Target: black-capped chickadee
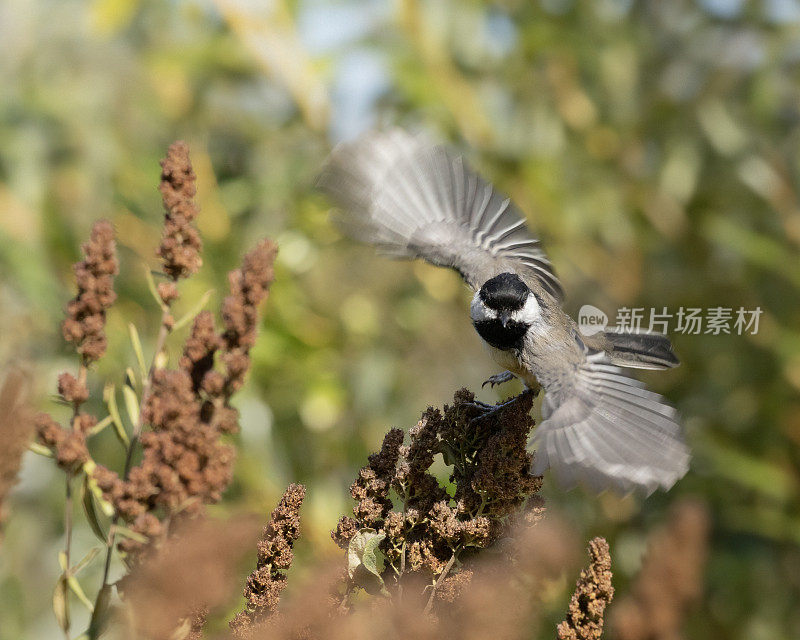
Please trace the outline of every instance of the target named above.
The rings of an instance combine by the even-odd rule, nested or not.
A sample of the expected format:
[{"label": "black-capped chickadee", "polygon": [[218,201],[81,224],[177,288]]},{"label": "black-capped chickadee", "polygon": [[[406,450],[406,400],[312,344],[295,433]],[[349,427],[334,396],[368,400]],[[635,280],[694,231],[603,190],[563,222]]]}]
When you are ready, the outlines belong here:
[{"label": "black-capped chickadee", "polygon": [[564,292],[538,240],[532,236],[517,208],[465,164],[462,158],[420,136],[393,130],[368,134],[354,142],[341,144],[332,152],[318,183],[343,208],[336,218],[341,230],[395,258],[422,258],[433,264],[456,269],[475,292],[471,305],[471,321],[495,360],[506,372],[488,379],[494,384],[517,377],[530,389],[544,388],[543,419],[531,439],[536,449],[531,472],[538,476],[550,467],[565,487],[582,482],[598,492],[610,488],[622,493],[640,489],[649,494],[658,487],[669,488],[688,470],[689,454],[673,409],[641,383],[624,375],[620,367],[663,369],[678,365],[667,337],[658,334],[601,332],[591,336],[581,335],[575,322],[559,307]]}]

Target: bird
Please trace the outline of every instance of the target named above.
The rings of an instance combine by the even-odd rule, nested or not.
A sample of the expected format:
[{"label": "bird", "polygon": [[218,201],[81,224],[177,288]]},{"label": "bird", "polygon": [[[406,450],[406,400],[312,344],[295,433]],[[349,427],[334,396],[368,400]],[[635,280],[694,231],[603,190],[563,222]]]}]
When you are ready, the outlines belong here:
[{"label": "bird", "polygon": [[419,133],[394,128],[367,132],[354,140],[338,144],[323,165],[316,184],[334,202],[333,220],[346,236],[373,245],[389,258],[418,259],[456,270],[474,292],[469,309],[472,324],[502,372],[487,379],[492,386],[518,377],[528,390],[543,390],[542,420],[534,430],[529,445],[534,451],[530,473],[539,476],[549,469],[564,489],[581,485],[597,493],[609,490],[620,495],[670,489],[688,470],[690,455],[675,408],[639,381],[625,374],[622,368],[662,370],[679,365],[668,337],[657,333],[604,331],[583,336],[576,322],[562,310],[563,288],[538,239],[532,234],[520,209],[466,164],[463,156]]}]

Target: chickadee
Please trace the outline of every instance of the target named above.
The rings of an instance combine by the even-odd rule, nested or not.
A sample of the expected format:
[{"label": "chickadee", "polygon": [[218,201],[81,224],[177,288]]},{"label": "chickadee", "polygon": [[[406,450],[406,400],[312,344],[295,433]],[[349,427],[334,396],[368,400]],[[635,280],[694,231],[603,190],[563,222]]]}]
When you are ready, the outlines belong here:
[{"label": "chickadee", "polygon": [[624,493],[639,489],[649,494],[658,487],[669,489],[688,469],[689,454],[673,409],[641,383],[624,375],[620,367],[666,369],[679,364],[667,337],[658,334],[605,332],[586,337],[560,306],[564,293],[548,259],[515,206],[448,150],[400,130],[368,134],[352,143],[341,144],[332,152],[318,183],[342,208],[336,219],[344,233],[375,246],[395,258],[422,258],[432,264],[456,269],[475,292],[470,308],[472,323],[496,362],[507,371],[487,380],[494,384],[518,377],[529,389],[545,389],[541,421],[530,442],[536,448],[531,474],[540,475],[550,467],[562,485],[569,487],[582,483],[599,492],[608,488]]}]

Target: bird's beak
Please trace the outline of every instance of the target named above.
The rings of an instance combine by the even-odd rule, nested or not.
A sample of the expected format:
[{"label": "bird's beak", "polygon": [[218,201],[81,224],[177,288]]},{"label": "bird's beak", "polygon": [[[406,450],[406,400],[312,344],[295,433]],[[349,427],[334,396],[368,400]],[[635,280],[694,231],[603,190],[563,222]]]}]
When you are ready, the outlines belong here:
[{"label": "bird's beak", "polygon": [[500,315],[501,324],[503,328],[506,328],[510,320],[510,314],[506,312],[501,312]]}]

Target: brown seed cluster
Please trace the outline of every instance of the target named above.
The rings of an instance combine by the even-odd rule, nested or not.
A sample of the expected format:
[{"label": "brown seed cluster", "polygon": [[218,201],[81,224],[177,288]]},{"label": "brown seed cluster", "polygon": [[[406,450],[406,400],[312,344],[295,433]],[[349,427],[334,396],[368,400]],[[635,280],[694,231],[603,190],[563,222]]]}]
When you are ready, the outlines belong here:
[{"label": "brown seed cluster", "polygon": [[[126,480],[101,465],[96,468],[94,477],[107,498],[132,529],[150,539],[164,535],[160,521],[165,514],[195,516],[203,511],[204,505],[217,502],[232,479],[235,450],[220,439],[223,434],[234,433],[238,428],[238,411],[228,404],[232,394],[239,389],[250,364],[248,352],[255,340],[258,316],[257,306],[266,296],[274,275],[272,265],[277,250],[273,242],[263,241],[245,257],[242,267],[230,274],[231,292],[223,307],[223,315],[235,317],[239,322],[226,319],[224,332],[217,334],[211,312],[203,311],[196,317],[177,370],[158,370],[154,372],[150,391],[143,408],[142,419],[152,429],[141,436],[143,458],[140,464],[132,468]],[[121,549],[131,554],[142,551],[143,545],[127,537],[120,542]],[[221,373],[214,368],[218,353],[225,372]]]},{"label": "brown seed cluster", "polygon": [[546,637],[552,634],[538,634],[537,630],[541,622],[541,608],[542,596],[546,583],[558,579],[566,569],[572,570],[577,554],[577,543],[574,535],[566,524],[550,513],[547,518],[533,526],[524,521],[511,528],[504,536],[504,543],[497,553],[484,554],[436,587],[436,598],[442,602],[435,610],[438,629],[447,637],[471,639],[492,638],[499,640],[523,638]]},{"label": "brown seed cluster", "polygon": [[707,510],[703,504],[687,500],[677,504],[672,512],[671,518],[664,528],[654,534],[650,541],[649,550],[631,593],[618,603],[613,610],[611,621],[612,629],[620,640],[667,640],[681,637],[681,631],[688,609],[702,596],[703,584],[703,574],[706,560],[710,524]]},{"label": "brown seed cluster", "polygon": [[14,370],[9,372],[0,390],[0,525],[4,518],[5,504],[8,494],[16,482],[17,476],[24,454],[33,435],[34,423],[31,413],[26,404],[26,383],[24,375],[20,371]]},{"label": "brown seed cluster", "polygon": [[80,412],[80,406],[90,397],[86,381],[87,365],[100,359],[106,351],[107,341],[104,330],[107,310],[117,297],[113,289],[114,278],[118,270],[113,227],[110,222],[102,220],[94,224],[89,241],[81,247],[85,258],[73,265],[78,287],[78,294],[67,306],[65,319],[62,325],[65,340],[75,343],[83,361],[78,378],[67,372],[60,374],[58,380],[58,392],[62,400],[74,408],[70,428],[64,428],[48,414],[40,413],[34,418],[38,443],[51,449],[59,467],[71,474],[77,472],[90,457],[86,442],[88,434],[97,422],[95,416]]},{"label": "brown seed cluster", "polygon": [[357,521],[361,527],[373,527],[380,526],[387,516],[393,505],[389,497],[389,491],[395,475],[396,466],[405,434],[399,429],[391,429],[385,437],[380,452],[369,456],[368,465],[360,470],[358,477],[350,488],[351,495],[357,502],[354,511]]},{"label": "brown seed cluster", "polygon": [[[398,584],[409,574],[437,577],[456,554],[460,566],[480,550],[490,546],[507,532],[515,519],[508,517],[529,500],[532,507],[541,508],[535,496],[541,485],[541,479],[529,475],[531,456],[525,449],[533,422],[529,415],[533,396],[524,394],[511,402],[491,410],[474,402],[474,395],[463,388],[455,394],[454,403],[441,411],[431,408],[425,411],[417,425],[410,430],[410,444],[403,445],[403,432],[394,428],[386,435],[380,452],[372,456],[351,487],[351,494],[356,501],[353,518],[343,517],[332,534],[333,540],[344,549],[360,529],[368,528],[387,535],[380,547],[388,560],[382,577],[390,584]],[[452,497],[430,471],[435,455],[441,453],[452,469],[450,480],[455,488]],[[448,593],[460,590],[467,575],[456,578],[447,585]],[[394,506],[389,491],[394,489],[402,504]]]},{"label": "brown seed cluster", "polygon": [[57,465],[64,470],[70,473],[75,473],[90,457],[86,442],[88,432],[96,423],[96,418],[88,414],[79,414],[73,422],[73,429],[65,429],[48,414],[43,412],[36,415],[34,423],[38,442],[53,451]]},{"label": "brown seed cluster", "polygon": [[81,246],[85,258],[73,266],[78,286],[78,294],[67,306],[66,312],[67,316],[62,325],[63,335],[66,341],[74,343],[86,364],[97,360],[105,353],[107,342],[104,330],[107,310],[117,298],[113,286],[118,267],[113,227],[109,221],[101,220],[94,224],[89,241]]},{"label": "brown seed cluster", "polygon": [[222,362],[226,370],[225,393],[228,397],[240,388],[250,364],[248,353],[255,343],[258,323],[258,306],[267,296],[270,285],[274,279],[273,265],[277,254],[277,244],[265,238],[251,251],[245,255],[241,268],[229,274],[230,295],[223,301],[222,314],[224,329],[221,336],[223,352]]},{"label": "brown seed cluster", "polygon": [[342,596],[340,590],[332,603],[329,598],[333,585],[342,586],[337,571],[316,568],[313,572],[293,578],[292,593],[283,595],[280,610],[269,618],[268,624],[254,630],[251,640],[384,640],[388,638],[412,638],[416,640],[440,640],[444,638],[457,638],[461,640],[517,640],[521,638],[548,637],[552,635],[551,627],[542,633],[541,599],[550,585],[562,575],[565,568],[572,570],[579,553],[573,530],[550,515],[536,526],[518,525],[508,531],[507,552],[486,554],[457,572],[454,567],[436,591],[437,606],[432,613],[424,611],[431,589],[423,590],[425,580],[414,590],[410,582],[405,584],[402,594],[394,593],[391,597],[357,598],[345,613],[341,606]]},{"label": "brown seed cluster", "polygon": [[[155,513],[193,515],[201,513],[204,505],[218,501],[232,476],[233,448],[219,440],[219,434],[213,425],[203,422],[200,418],[200,405],[192,389],[190,377],[184,370],[160,370],[154,372],[151,391],[143,410],[143,420],[153,428],[141,436],[143,458],[140,464],[132,468],[126,481],[100,465],[95,471],[94,478],[118,513],[136,531],[150,538],[156,537],[163,531]],[[140,543],[125,537],[120,543],[121,548],[129,553],[138,550]]]},{"label": "brown seed cluster", "polygon": [[[157,254],[162,260],[164,271],[174,280],[187,277],[197,272],[202,264],[200,253],[202,249],[202,242],[198,232],[192,222],[199,212],[193,200],[196,193],[196,176],[190,161],[188,145],[180,140],[169,146],[166,158],[161,161],[162,170],[160,188],[165,212],[165,221],[161,244],[157,250]],[[177,296],[177,289],[165,287],[158,291],[165,304],[169,305]]]},{"label": "brown seed cluster", "polygon": [[185,343],[182,357],[179,366],[190,375],[193,390],[196,394],[201,390],[210,395],[217,396],[223,387],[222,376],[214,370],[215,354],[221,346],[221,341],[216,331],[213,317],[210,311],[202,311],[195,317],[190,335]]},{"label": "brown seed cluster", "polygon": [[598,537],[589,542],[590,565],[582,571],[578,580],[576,590],[571,599],[566,620],[558,624],[557,633],[559,640],[599,640],[602,636],[604,620],[604,611],[613,598],[614,590],[612,583],[611,561],[609,546],[605,539]]},{"label": "brown seed cluster", "polygon": [[187,619],[189,626],[189,630],[185,640],[201,640],[204,636],[204,628],[208,618],[209,610],[207,606],[199,606]]},{"label": "brown seed cluster", "polygon": [[273,512],[257,546],[257,562],[255,570],[248,577],[244,591],[244,596],[247,601],[245,609],[236,615],[229,624],[235,638],[251,637],[256,628],[269,618],[276,608],[282,592],[286,585],[285,571],[289,569],[294,559],[293,546],[300,533],[299,511],[305,496],[306,490],[304,486],[299,484],[290,484]]}]

